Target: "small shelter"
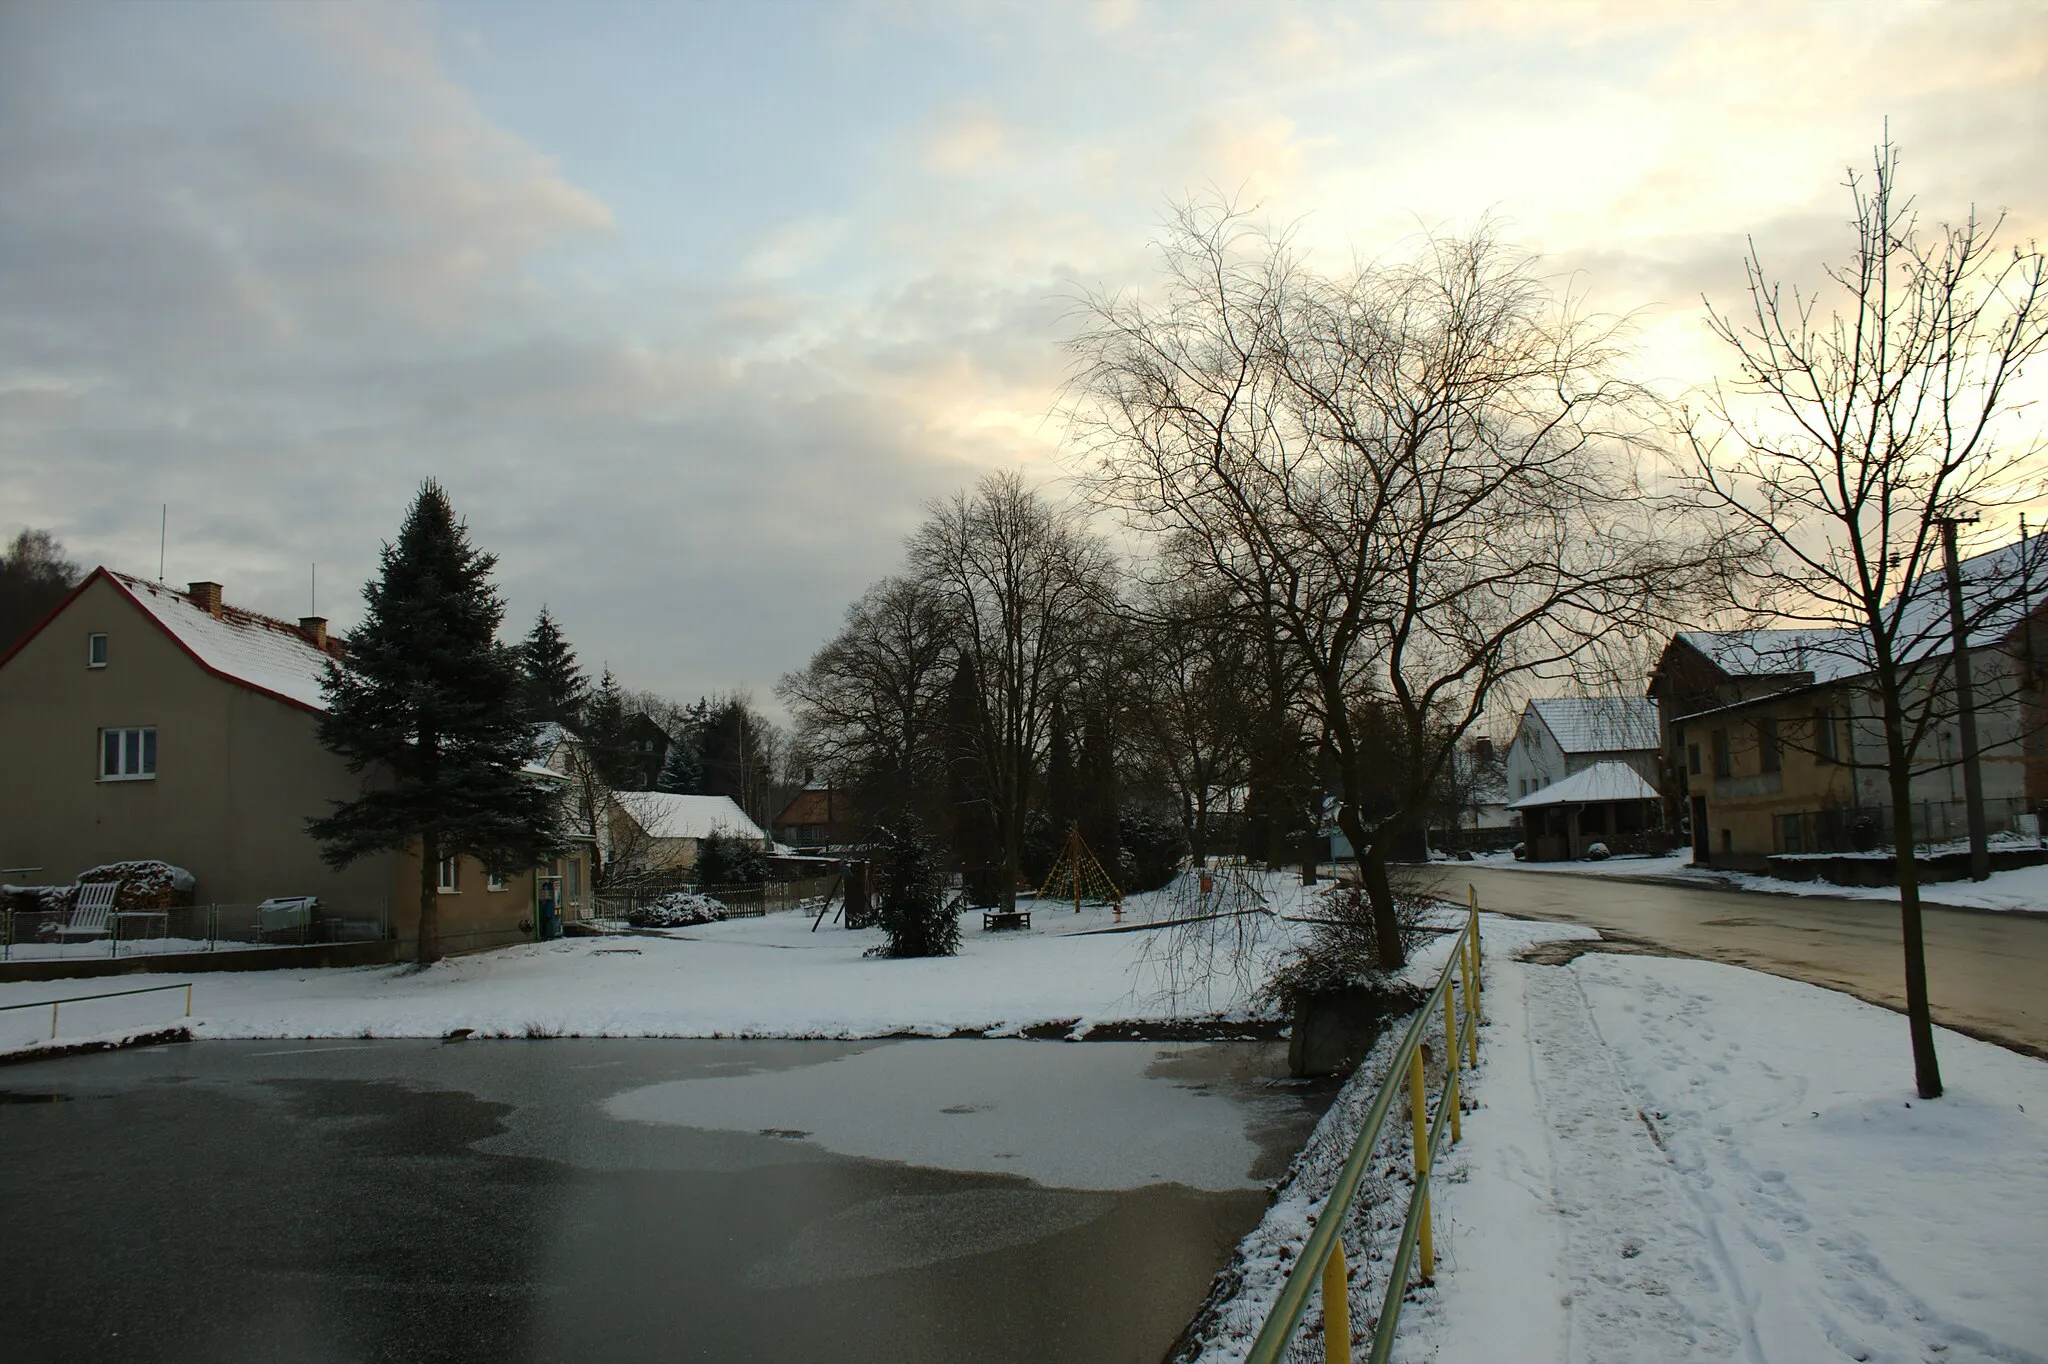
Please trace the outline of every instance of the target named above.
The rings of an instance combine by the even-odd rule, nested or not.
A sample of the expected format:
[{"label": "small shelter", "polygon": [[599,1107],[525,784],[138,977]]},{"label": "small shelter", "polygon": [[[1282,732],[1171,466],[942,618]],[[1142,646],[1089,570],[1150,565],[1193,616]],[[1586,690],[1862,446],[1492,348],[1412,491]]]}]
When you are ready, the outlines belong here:
[{"label": "small shelter", "polygon": [[1658,791],[1626,762],[1610,761],[1597,764],[1513,802],[1507,808],[1522,816],[1527,859],[1541,861],[1577,859],[1594,843],[1610,843],[1660,827],[1662,807]]}]

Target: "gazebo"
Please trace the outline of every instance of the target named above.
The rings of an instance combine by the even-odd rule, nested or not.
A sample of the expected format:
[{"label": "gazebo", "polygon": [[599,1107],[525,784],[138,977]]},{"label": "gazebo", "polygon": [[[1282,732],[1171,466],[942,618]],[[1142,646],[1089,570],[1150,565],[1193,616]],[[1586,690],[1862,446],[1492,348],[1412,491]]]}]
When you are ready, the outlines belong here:
[{"label": "gazebo", "polygon": [[1528,860],[1576,860],[1591,844],[1656,828],[1661,824],[1661,799],[1657,790],[1630,766],[1619,761],[1600,762],[1509,804],[1507,808],[1521,816]]}]

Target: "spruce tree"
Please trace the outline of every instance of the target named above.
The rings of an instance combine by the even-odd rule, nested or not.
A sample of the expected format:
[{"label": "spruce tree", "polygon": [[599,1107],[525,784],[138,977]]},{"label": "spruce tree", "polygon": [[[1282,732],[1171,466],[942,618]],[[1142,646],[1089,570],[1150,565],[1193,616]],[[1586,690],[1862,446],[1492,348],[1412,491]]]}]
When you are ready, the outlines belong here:
[{"label": "spruce tree", "polygon": [[417,847],[420,858],[419,963],[436,959],[439,861],[466,853],[497,874],[533,867],[563,851],[560,793],[520,769],[533,756],[531,730],[518,702],[524,678],[516,651],[496,639],[505,608],[490,578],[496,557],[474,547],[438,482],[425,481],[394,543],[383,546],[380,576],[365,585],[366,617],[350,641],[346,668],[330,664],[322,688],[328,706],[318,728],[323,744],[347,760],[350,771],[376,774],[356,800],[336,803],[330,816],[307,821],[327,863],[338,868],[368,854]]},{"label": "spruce tree", "polygon": [[703,788],[703,768],[686,737],[672,737],[655,784],[655,790],[673,794],[699,794]]},{"label": "spruce tree", "polygon": [[638,757],[629,749],[626,729],[629,718],[622,690],[608,666],[603,670],[599,684],[585,705],[582,737],[585,750],[603,785],[615,790],[638,789],[633,776]]},{"label": "spruce tree", "polygon": [[531,631],[518,649],[524,676],[523,694],[528,718],[534,722],[556,722],[574,731],[579,728],[589,693],[588,680],[577,666],[576,656],[545,604]]}]

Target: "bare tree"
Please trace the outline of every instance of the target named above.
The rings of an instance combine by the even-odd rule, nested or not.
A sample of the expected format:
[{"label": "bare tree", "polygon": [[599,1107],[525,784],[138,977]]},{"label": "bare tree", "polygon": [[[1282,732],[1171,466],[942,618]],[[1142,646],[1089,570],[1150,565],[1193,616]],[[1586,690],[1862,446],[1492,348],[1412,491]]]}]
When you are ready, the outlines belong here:
[{"label": "bare tree", "polygon": [[1413,259],[1324,277],[1303,266],[1286,243],[1230,206],[1185,206],[1169,222],[1158,297],[1094,295],[1085,300],[1070,411],[1103,500],[1169,540],[1169,562],[1219,585],[1307,679],[1300,698],[1321,730],[1339,791],[1338,823],[1355,848],[1383,964],[1405,961],[1386,864],[1394,834],[1420,817],[1443,769],[1498,692],[1522,678],[1580,670],[1616,640],[1647,628],[1704,549],[1660,519],[1635,472],[1645,430],[1643,393],[1620,378],[1619,324],[1584,316],[1486,227],[1466,238],[1428,238]]},{"label": "bare tree", "polygon": [[1003,905],[1014,905],[1023,824],[1048,732],[1052,703],[1087,640],[1087,621],[1101,609],[1111,571],[1109,555],[1067,508],[1056,506],[1028,488],[1014,472],[984,475],[973,491],[933,505],[927,522],[912,536],[908,547],[912,574],[944,602],[960,657],[970,664],[976,693],[971,734],[954,737],[969,744],[976,757],[1003,857]]},{"label": "bare tree", "polygon": [[2037,248],[1998,248],[1999,221],[1967,220],[1922,233],[1913,202],[1897,190],[1898,150],[1887,142],[1876,149],[1872,171],[1848,176],[1857,246],[1849,264],[1830,268],[1821,294],[1787,293],[1767,272],[1753,244],[1746,260],[1749,299],[1739,318],[1709,306],[1709,326],[1738,362],[1738,378],[1708,390],[1686,423],[1699,489],[1737,534],[1771,551],[1749,565],[1762,608],[1786,621],[1820,627],[1800,647],[1840,652],[1867,679],[1866,696],[1881,730],[1899,884],[1909,1027],[1918,1092],[1930,1099],[1942,1090],[1929,1012],[1911,802],[1912,775],[1928,736],[1957,714],[1955,664],[1968,658],[1963,639],[1999,623],[2010,629],[2043,583],[2032,561],[1969,583],[1961,640],[1956,638],[1942,557],[1944,529],[2038,495],[2040,438],[2008,443],[2003,436],[2022,406],[2014,386],[2048,341],[2048,271]]}]

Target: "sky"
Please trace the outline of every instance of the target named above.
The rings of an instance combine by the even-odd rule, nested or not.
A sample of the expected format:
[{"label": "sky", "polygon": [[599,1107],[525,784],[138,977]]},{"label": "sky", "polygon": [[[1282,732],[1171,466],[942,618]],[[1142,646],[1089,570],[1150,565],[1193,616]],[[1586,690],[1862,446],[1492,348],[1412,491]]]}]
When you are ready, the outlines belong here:
[{"label": "sky", "polygon": [[1810,278],[1850,242],[1843,177],[1889,129],[1927,217],[2005,211],[2012,240],[2048,235],[2048,6],[1995,4],[1237,4],[361,3],[0,4],[0,534],[47,526],[80,561],[155,576],[161,527],[167,580],[218,579],[232,603],[294,619],[314,604],[344,632],[360,613],[360,588],[423,478],[439,478],[498,567],[516,633],[547,603],[588,665],[676,697],[743,687],[771,706],[774,679],[805,662],[867,582],[893,570],[926,502],[1006,467],[1058,489],[1072,472],[1056,411],[1077,295],[1143,286],[1162,215],[1188,196],[1235,196],[1330,261],[1397,253],[1424,229],[1466,230],[1486,214],[1599,307],[1633,315],[1640,374],[1676,394],[1724,365],[1702,326],[1702,297],[1738,302],[1747,241],[1786,279]]}]

